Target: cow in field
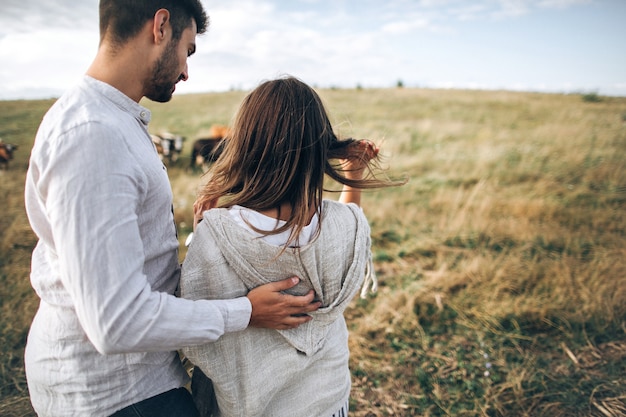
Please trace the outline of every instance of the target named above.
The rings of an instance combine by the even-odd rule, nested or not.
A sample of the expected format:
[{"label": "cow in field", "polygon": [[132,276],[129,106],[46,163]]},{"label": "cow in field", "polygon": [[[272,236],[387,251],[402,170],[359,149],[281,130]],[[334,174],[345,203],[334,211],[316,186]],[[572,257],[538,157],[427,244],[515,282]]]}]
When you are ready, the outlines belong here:
[{"label": "cow in field", "polygon": [[215,161],[219,156],[221,152],[220,151],[219,145],[224,138],[200,138],[194,142],[192,150],[190,168],[195,170],[201,167],[205,168],[210,163]]},{"label": "cow in field", "polygon": [[229,128],[226,126],[218,125],[214,125],[209,132],[209,136],[204,138],[199,138],[194,142],[191,155],[190,168],[194,171],[200,168],[206,168],[208,164],[215,161],[220,156],[222,147],[219,144],[225,139],[226,139],[229,133]]},{"label": "cow in field", "polygon": [[167,132],[163,132],[157,135],[153,134],[150,135],[153,142],[161,159],[170,163],[175,163],[178,159],[182,151],[185,137]]},{"label": "cow in field", "polygon": [[4,143],[0,138],[0,169],[4,169],[7,170],[9,166],[9,161],[13,159],[13,151],[19,147],[14,144]]}]

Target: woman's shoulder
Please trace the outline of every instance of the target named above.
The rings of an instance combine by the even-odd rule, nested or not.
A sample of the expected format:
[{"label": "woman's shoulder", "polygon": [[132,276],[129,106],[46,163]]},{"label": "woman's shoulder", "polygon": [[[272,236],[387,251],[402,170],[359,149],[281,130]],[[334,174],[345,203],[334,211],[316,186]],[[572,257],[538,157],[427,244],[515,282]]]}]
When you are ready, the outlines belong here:
[{"label": "woman's shoulder", "polygon": [[353,203],[343,203],[331,200],[323,200],[321,220],[323,230],[329,231],[329,228],[334,233],[345,233],[351,230],[358,230],[369,231],[368,221],[361,207]]},{"label": "woman's shoulder", "polygon": [[363,212],[360,206],[354,203],[344,203],[333,200],[324,199],[322,205],[322,213],[327,215],[333,213],[346,215],[351,214],[359,217],[363,216]]}]

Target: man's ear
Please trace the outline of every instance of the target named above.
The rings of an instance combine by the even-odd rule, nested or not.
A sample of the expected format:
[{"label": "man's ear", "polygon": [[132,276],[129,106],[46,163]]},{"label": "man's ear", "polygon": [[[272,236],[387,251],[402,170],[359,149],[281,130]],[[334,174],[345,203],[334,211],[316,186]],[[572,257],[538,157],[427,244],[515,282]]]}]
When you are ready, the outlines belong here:
[{"label": "man's ear", "polygon": [[172,35],[167,31],[171,32],[170,19],[170,12],[166,9],[159,9],[155,14],[153,21],[153,32],[154,40],[156,44],[160,44],[164,40],[165,40],[167,35]]}]

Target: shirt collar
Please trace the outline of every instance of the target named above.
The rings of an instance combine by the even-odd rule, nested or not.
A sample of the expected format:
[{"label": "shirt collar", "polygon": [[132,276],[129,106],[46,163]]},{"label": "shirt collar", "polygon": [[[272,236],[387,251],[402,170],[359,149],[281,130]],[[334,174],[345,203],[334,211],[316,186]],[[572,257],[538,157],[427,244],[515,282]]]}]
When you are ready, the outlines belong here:
[{"label": "shirt collar", "polygon": [[146,126],[147,126],[151,119],[151,114],[150,110],[140,105],[136,102],[114,87],[102,81],[96,79],[88,75],[84,75],[84,81],[88,86],[104,96],[125,111],[134,115],[136,119]]}]

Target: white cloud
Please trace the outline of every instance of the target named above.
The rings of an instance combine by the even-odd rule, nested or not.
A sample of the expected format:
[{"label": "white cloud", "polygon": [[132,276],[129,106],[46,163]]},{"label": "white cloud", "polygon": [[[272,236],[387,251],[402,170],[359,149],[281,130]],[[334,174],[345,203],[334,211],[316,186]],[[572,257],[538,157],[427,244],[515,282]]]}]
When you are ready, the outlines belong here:
[{"label": "white cloud", "polygon": [[458,0],[446,3],[449,5],[445,9],[450,16],[462,21],[488,19],[511,19],[527,15],[538,9],[565,9],[591,3],[595,0],[479,0],[470,3],[462,0]]},{"label": "white cloud", "polygon": [[[95,54],[98,43],[98,37],[97,33],[85,31],[57,30],[53,31],[37,31],[7,35],[0,39],[0,62],[6,63],[0,67],[0,98],[9,97],[21,90],[30,90],[41,88],[48,92],[55,91],[60,92],[64,90],[83,74]],[[71,50],[77,53],[65,54],[66,45],[71,45]],[[49,45],[57,45],[54,49]]]},{"label": "white cloud", "polygon": [[435,32],[447,31],[449,30],[433,23],[428,18],[413,16],[405,20],[396,21],[385,24],[381,27],[381,31],[385,33],[396,34],[406,34],[418,30],[427,30]]},{"label": "white cloud", "polygon": [[538,2],[538,6],[544,8],[552,8],[563,9],[579,5],[592,3],[593,0],[542,0]]},{"label": "white cloud", "polygon": [[39,31],[44,29],[48,30],[63,29],[98,30],[98,0],[83,0],[79,1],[67,0],[46,1],[42,0],[2,0],[2,12],[0,16],[0,34],[15,33],[30,33]]},{"label": "white cloud", "polygon": [[486,12],[488,9],[485,4],[476,3],[471,5],[463,5],[459,7],[454,7],[449,10],[450,15],[458,20],[463,21],[477,20],[485,16]]},{"label": "white cloud", "polygon": [[491,16],[495,18],[509,18],[521,16],[529,13],[532,1],[528,0],[498,0],[499,7],[491,13]]},{"label": "white cloud", "polygon": [[[560,13],[569,8],[579,7],[594,0],[415,0],[365,0],[358,2],[327,0],[260,0],[203,0],[211,20],[208,32],[197,39],[198,51],[189,61],[190,80],[177,86],[177,93],[253,88],[261,80],[289,73],[320,87],[390,86],[400,79],[407,85],[466,88],[496,88],[554,90],[599,85],[595,89],[626,92],[618,71],[609,72],[609,68],[623,66],[618,42],[608,45],[605,39],[601,49],[614,52],[588,62],[604,62],[603,71],[588,68],[576,76],[577,85],[567,87],[556,74],[578,70],[573,60],[563,70],[559,60],[537,62],[523,61],[523,67],[533,69],[532,73],[501,65],[497,58],[514,56],[508,49],[495,49],[497,45],[532,45],[538,39],[505,39],[506,33],[493,33],[494,19],[500,22],[525,16],[520,22],[531,22],[534,16],[551,9]],[[0,98],[15,97],[38,89],[46,94],[51,90],[63,91],[86,70],[97,49],[98,37],[97,0],[54,0],[4,0],[0,21]],[[502,36],[502,42],[476,44],[476,39],[489,40],[491,36]],[[585,34],[587,44],[594,45],[594,33]],[[531,53],[518,50],[517,55],[524,52],[525,58],[532,59]],[[581,34],[571,33],[572,42]],[[602,3],[604,9],[616,3]],[[580,49],[580,56],[590,53]],[[553,47],[563,50],[563,44]]]}]

